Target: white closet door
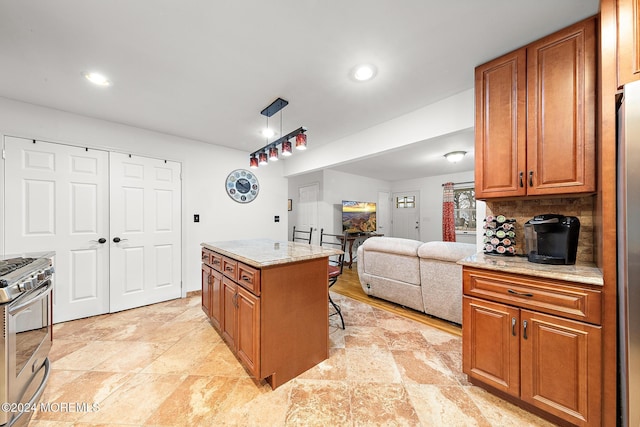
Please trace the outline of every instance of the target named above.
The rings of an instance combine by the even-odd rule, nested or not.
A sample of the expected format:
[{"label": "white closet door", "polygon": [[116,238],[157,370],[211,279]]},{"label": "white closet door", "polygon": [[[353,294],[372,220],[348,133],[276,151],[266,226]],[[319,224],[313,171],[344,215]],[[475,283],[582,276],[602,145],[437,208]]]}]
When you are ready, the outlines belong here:
[{"label": "white closet door", "polygon": [[112,312],[181,297],[181,189],[180,174],[181,168],[179,163],[137,156],[132,156],[111,152],[110,157],[110,267],[110,309]]},{"label": "white closet door", "polygon": [[[109,258],[108,189],[108,153],[104,151],[43,142],[5,136],[5,255],[52,250],[56,251],[53,318],[55,323],[109,312],[108,267]],[[102,244],[98,242],[102,237],[107,243]]]}]

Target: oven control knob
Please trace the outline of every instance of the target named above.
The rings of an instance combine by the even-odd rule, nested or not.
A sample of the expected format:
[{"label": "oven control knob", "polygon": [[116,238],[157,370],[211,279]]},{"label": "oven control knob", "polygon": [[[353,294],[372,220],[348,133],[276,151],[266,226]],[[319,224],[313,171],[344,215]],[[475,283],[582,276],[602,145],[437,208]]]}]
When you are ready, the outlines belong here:
[{"label": "oven control knob", "polygon": [[40,281],[44,280],[46,276],[46,271],[42,271],[37,274],[37,280]]},{"label": "oven control knob", "polygon": [[0,288],[4,288],[8,287],[8,283],[6,279],[0,279]]}]

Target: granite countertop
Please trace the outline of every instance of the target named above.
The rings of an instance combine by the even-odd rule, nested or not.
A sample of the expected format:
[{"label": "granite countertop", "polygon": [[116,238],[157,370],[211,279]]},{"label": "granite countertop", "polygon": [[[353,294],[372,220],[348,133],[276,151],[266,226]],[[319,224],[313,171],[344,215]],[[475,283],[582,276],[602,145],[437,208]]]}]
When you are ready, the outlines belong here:
[{"label": "granite countertop", "polygon": [[250,239],[248,240],[238,240],[215,242],[207,242],[201,243],[202,247],[209,249],[257,268],[262,268],[274,265],[283,264],[342,254],[340,250],[297,242],[285,241],[280,241],[269,239]]},{"label": "granite countertop", "polygon": [[595,285],[604,286],[602,271],[593,264],[559,265],[555,265],[532,263],[528,261],[526,257],[489,255],[480,252],[458,261],[458,264],[465,266],[510,273],[562,280],[591,285]]}]

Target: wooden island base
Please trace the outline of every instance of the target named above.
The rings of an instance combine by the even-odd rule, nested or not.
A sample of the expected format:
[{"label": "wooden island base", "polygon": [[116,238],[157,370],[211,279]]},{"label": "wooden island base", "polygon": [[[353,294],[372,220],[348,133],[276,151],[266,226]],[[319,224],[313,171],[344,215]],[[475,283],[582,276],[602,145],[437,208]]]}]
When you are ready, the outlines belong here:
[{"label": "wooden island base", "polygon": [[[290,243],[296,252],[305,248],[307,255],[310,251],[317,257],[291,257],[291,250],[288,254],[289,262],[263,263],[231,252],[222,244],[203,244],[202,255],[202,307],[213,325],[252,377],[258,380],[266,379],[273,389],[283,384],[328,358],[329,347],[328,316],[328,253],[316,246]],[[289,244],[283,241],[285,247]]]}]

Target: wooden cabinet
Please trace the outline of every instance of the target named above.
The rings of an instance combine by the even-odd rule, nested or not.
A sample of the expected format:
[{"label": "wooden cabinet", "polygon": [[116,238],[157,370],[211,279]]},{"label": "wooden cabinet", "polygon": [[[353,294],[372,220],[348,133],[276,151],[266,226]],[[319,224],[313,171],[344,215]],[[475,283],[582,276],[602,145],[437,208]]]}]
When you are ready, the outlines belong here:
[{"label": "wooden cabinet", "polygon": [[245,367],[254,377],[258,377],[260,373],[260,299],[225,276],[222,280],[223,310],[224,314],[220,329],[223,338],[241,361]]},{"label": "wooden cabinet", "polygon": [[475,175],[476,197],[479,199],[595,192],[595,184],[596,22],[595,18],[590,18],[551,35],[520,49],[477,67],[475,73],[476,112],[475,149]]},{"label": "wooden cabinet", "polygon": [[[570,283],[506,273],[499,273],[463,267],[463,370],[472,382],[491,387],[533,407],[576,425],[595,426],[601,423],[602,354],[600,325],[565,318],[547,313],[565,313],[568,317],[599,321],[601,306],[600,291]],[[558,295],[553,295],[554,286],[559,286]]]},{"label": "wooden cabinet", "polygon": [[617,0],[618,36],[618,86],[621,87],[626,84],[633,81],[640,80],[640,0]]},{"label": "wooden cabinet", "polygon": [[238,357],[252,374],[257,377],[260,372],[260,303],[259,298],[254,295],[242,287],[238,287],[236,301],[236,323],[237,327],[236,340],[236,353]]},{"label": "wooden cabinet", "polygon": [[202,263],[201,267],[202,271],[202,308],[205,313],[210,319],[213,324],[218,328],[220,327],[221,303],[221,295],[222,275],[220,272],[221,264],[220,259],[214,256],[213,252],[206,250],[202,250]]},{"label": "wooden cabinet", "polygon": [[275,388],[328,358],[328,257],[280,264],[263,268],[256,268],[234,258],[203,248],[202,280],[203,310],[209,317],[212,324],[251,376],[257,379],[265,379]]}]

